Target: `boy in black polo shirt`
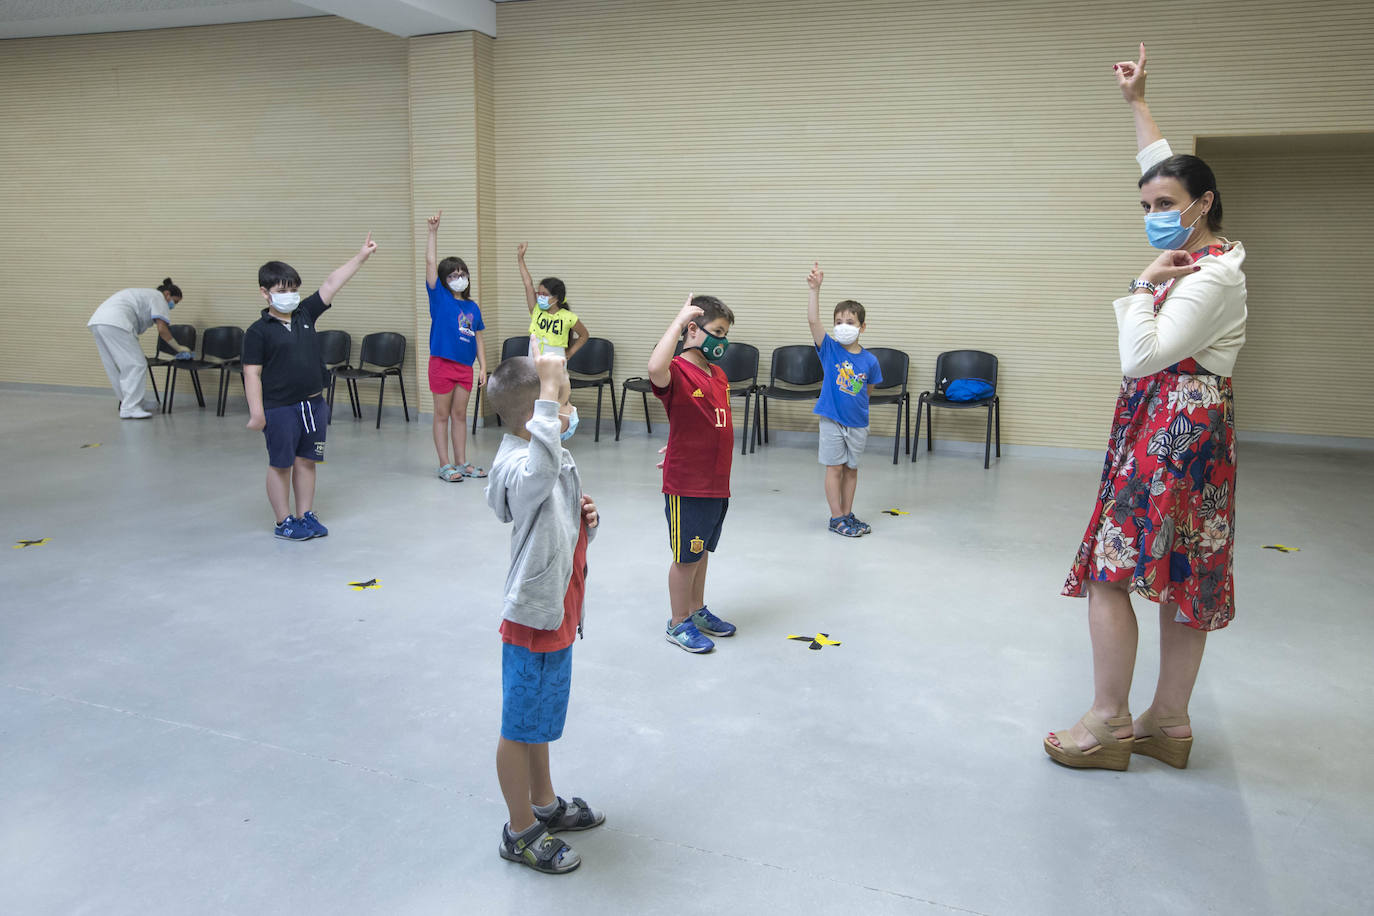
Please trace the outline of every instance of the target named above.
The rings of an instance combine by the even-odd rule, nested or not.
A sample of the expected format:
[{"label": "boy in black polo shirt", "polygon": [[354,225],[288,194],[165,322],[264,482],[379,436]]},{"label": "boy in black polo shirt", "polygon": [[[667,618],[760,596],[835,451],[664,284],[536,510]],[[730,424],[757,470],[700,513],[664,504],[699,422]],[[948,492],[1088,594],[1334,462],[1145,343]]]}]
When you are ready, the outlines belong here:
[{"label": "boy in black polo shirt", "polygon": [[[377,248],[370,234],[357,254],[328,276],[317,292],[302,301],[297,291],[302,281],[296,270],[281,261],[269,261],[259,269],[260,292],[269,304],[245,334],[242,352],[243,373],[250,416],[247,427],[264,431],[269,458],[266,488],[276,521],[274,533],[279,539],[304,540],[329,534],[312,511],[316,477],[315,462],[323,459],[329,410],[323,395],[326,379],[315,323],[319,315],[329,308],[333,297]],[[290,513],[290,491],[294,489],[298,516]]]}]

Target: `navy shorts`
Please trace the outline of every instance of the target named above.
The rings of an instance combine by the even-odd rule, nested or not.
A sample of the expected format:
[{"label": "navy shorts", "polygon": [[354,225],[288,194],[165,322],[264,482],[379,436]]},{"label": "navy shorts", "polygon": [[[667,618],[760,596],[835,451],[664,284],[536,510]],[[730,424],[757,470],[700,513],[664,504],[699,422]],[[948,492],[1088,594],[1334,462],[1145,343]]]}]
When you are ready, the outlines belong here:
[{"label": "navy shorts", "polygon": [[674,562],[691,564],[699,561],[706,551],[715,551],[729,504],[729,498],[689,497],[665,494],[665,515],[668,521],[670,546]]},{"label": "navy shorts", "polygon": [[501,736],[507,740],[531,744],[547,743],[559,739],[564,729],[570,693],[572,646],[553,652],[534,652],[521,646],[503,642],[502,667],[503,698]]},{"label": "navy shorts", "polygon": [[264,433],[271,468],[291,468],[296,457],[318,461],[324,460],[325,440],[330,411],[324,396],[317,396],[308,400],[285,406],[266,409]]}]

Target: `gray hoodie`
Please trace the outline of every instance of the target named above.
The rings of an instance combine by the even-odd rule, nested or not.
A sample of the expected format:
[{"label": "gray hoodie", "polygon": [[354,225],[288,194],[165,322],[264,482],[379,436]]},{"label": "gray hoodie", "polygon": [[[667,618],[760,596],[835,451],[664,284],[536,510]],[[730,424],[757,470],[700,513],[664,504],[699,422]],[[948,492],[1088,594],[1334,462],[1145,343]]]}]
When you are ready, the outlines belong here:
[{"label": "gray hoodie", "polygon": [[[488,478],[487,502],[501,522],[514,522],[511,540],[511,562],[506,581],[502,617],[507,620],[541,630],[555,630],[562,624],[565,595],[572,576],[573,558],[580,532],[582,491],[578,470],[570,453],[561,447],[557,401],[536,400],[533,416],[525,426],[532,436],[529,441],[508,433],[504,436]],[[588,528],[589,543],[597,529]]]}]

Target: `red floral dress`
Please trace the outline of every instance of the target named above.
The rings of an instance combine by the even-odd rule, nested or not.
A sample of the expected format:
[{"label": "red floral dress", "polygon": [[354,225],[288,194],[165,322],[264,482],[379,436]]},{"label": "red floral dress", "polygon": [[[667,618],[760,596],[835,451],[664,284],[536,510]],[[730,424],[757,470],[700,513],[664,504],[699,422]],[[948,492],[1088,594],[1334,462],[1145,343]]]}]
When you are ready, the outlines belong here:
[{"label": "red floral dress", "polygon": [[[1190,357],[1142,379],[1124,378],[1116,407],[1096,505],[1061,594],[1082,597],[1087,581],[1129,582],[1128,590],[1162,604],[1177,603],[1176,621],[1204,631],[1224,628],[1234,617],[1233,558],[1236,461],[1231,378],[1210,374]],[[1160,310],[1173,286],[1172,281],[1155,296],[1155,313]],[[1216,246],[1194,254],[1194,258],[1225,253],[1224,247]]]}]

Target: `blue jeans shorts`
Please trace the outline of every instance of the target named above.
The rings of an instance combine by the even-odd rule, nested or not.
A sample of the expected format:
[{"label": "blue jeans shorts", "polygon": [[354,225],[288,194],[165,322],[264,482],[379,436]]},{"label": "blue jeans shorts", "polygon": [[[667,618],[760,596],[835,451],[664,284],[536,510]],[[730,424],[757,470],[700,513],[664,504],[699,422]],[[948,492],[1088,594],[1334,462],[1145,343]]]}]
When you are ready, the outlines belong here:
[{"label": "blue jeans shorts", "polygon": [[266,409],[264,433],[271,467],[282,469],[291,467],[297,457],[321,462],[324,458],[326,431],[329,420],[329,406],[321,394],[308,400],[285,406]]},{"label": "blue jeans shorts", "polygon": [[503,699],[501,736],[507,740],[532,744],[551,742],[561,737],[565,724],[570,692],[572,647],[553,652],[536,652],[508,643],[503,643],[502,666]]}]

